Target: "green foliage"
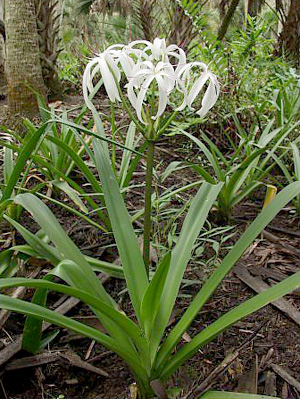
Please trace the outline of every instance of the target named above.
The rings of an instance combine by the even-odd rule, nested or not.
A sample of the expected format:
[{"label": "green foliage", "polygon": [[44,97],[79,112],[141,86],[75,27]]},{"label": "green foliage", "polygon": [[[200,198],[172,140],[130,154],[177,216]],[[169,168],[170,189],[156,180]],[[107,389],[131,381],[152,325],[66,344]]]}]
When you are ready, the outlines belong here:
[{"label": "green foliage", "polygon": [[[138,384],[141,397],[152,397],[151,380],[165,380],[189,357],[229,326],[249,314],[295,289],[299,286],[299,276],[295,275],[250,299],[222,316],[197,335],[177,352],[173,351],[182,335],[220,283],[251,243],[282,207],[286,205],[294,196],[299,194],[299,187],[297,183],[293,183],[281,191],[273,201],[248,228],[236,243],[202,287],[181,318],[165,339],[165,331],[177,297],[185,269],[190,259],[200,232],[207,218],[209,211],[222,187],[223,183],[215,184],[203,183],[192,201],[175,245],[171,250],[162,257],[150,281],[147,278],[138,242],[122,197],[117,179],[107,155],[107,147],[104,141],[94,137],[93,142],[95,163],[102,183],[102,188],[118,250],[122,263],[122,268],[137,320],[136,324],[119,310],[115,301],[111,298],[93,272],[93,266],[69,238],[45,204],[32,194],[21,194],[14,197],[13,201],[26,209],[33,216],[52,245],[43,241],[6,215],[6,217],[19,231],[28,243],[27,248],[19,249],[49,260],[54,267],[43,280],[16,278],[0,280],[0,287],[26,286],[36,288],[39,294],[33,298],[31,303],[1,295],[1,306],[10,310],[23,313],[29,316],[30,321],[32,317],[46,320],[94,339],[115,352],[126,361],[131,369]],[[39,304],[45,300],[45,291],[53,290],[77,297],[90,306],[92,311],[105,327],[108,334],[56,313]],[[34,333],[36,349],[39,334],[36,323],[34,332],[28,321],[24,336],[31,336],[31,342]],[[68,285],[53,283],[53,276],[57,276]]]},{"label": "green foliage", "polygon": [[[249,195],[260,186],[264,184],[274,166],[283,157],[281,147],[294,131],[299,128],[300,120],[292,125],[288,124],[274,129],[275,120],[271,120],[260,134],[258,126],[254,124],[249,132],[244,129],[241,124],[236,115],[232,115],[234,121],[238,132],[239,141],[236,145],[230,137],[229,138],[232,148],[232,152],[225,157],[215,144],[202,131],[200,139],[180,128],[179,125],[174,128],[174,133],[182,133],[198,146],[202,154],[199,158],[199,163],[191,162],[185,162],[184,164],[193,169],[201,177],[206,181],[212,184],[220,181],[224,183],[217,200],[217,205],[221,218],[226,220],[230,218],[233,207]],[[176,169],[181,167],[182,163],[177,163]],[[294,181],[290,177],[288,181]]]},{"label": "green foliage", "polygon": [[[147,147],[137,132],[140,122],[118,127],[115,118],[115,110],[112,106],[107,121],[111,127],[111,140],[106,137],[102,121],[96,109],[87,128],[79,125],[86,112],[85,107],[73,123],[66,112],[58,113],[41,103],[42,126],[37,127],[29,120],[24,121],[28,133],[24,139],[13,131],[0,140],[4,148],[3,181],[1,187],[0,212],[24,238],[27,244],[13,247],[0,253],[0,288],[23,286],[37,289],[31,303],[1,294],[1,307],[28,315],[24,331],[23,347],[34,353],[41,346],[41,321],[46,320],[95,340],[115,352],[126,361],[136,379],[141,397],[152,397],[154,393],[150,382],[166,380],[188,358],[235,322],[299,287],[299,272],[222,315],[175,352],[178,342],[207,301],[247,248],[279,211],[293,199],[299,211],[300,198],[299,120],[299,77],[294,69],[280,58],[274,59],[272,25],[277,22],[270,13],[256,18],[250,18],[242,29],[236,25],[231,28],[226,44],[215,43],[216,22],[207,17],[216,10],[203,9],[201,2],[189,0],[177,0],[178,4],[191,18],[199,34],[190,45],[189,59],[209,62],[223,83],[223,95],[212,127],[218,126],[220,131],[209,136],[202,131],[199,139],[195,134],[197,119],[173,125],[175,133],[182,133],[198,146],[201,155],[199,164],[175,162],[168,166],[161,180],[184,167],[192,168],[202,179],[182,187],[169,187],[162,195],[152,194],[152,209],[159,211],[157,218],[169,219],[164,228],[156,232],[158,237],[166,237],[165,242],[159,242],[160,260],[148,278],[138,239],[132,223],[145,214],[145,209],[135,210],[129,215],[124,202],[125,193],[130,187],[132,176]],[[124,13],[119,10],[91,16],[79,14],[78,9],[88,11],[92,1],[78,0],[76,9],[71,1],[65,3],[64,18],[65,24],[61,33],[65,49],[59,56],[60,78],[77,86],[81,79],[84,57],[88,57],[90,46],[98,51],[105,43],[127,42],[129,38],[140,37],[140,2],[134,1]],[[221,216],[228,219],[234,206],[261,185],[267,182],[273,166],[278,166],[289,185],[281,190],[269,206],[262,211],[223,258],[220,249],[232,234],[229,226],[212,229],[208,221],[208,214],[216,203]],[[116,265],[83,255],[67,235],[51,211],[39,198],[64,207],[102,231],[113,232],[122,266]],[[208,242],[214,250],[214,266],[210,275],[175,326],[167,327],[184,279],[184,272],[191,258],[198,264],[204,264],[201,255]],[[84,302],[105,327],[107,334],[65,316],[60,315],[47,308],[47,295],[50,290],[77,297]],[[134,311],[134,321],[121,311],[95,275],[100,271],[125,280]],[[43,279],[15,278],[19,259],[26,261],[32,257],[47,260],[53,267]],[[197,195],[178,210],[169,208],[172,197],[199,185]],[[25,208],[42,229],[34,235],[18,222],[19,210]],[[161,2],[157,1],[151,12],[159,15],[156,26],[151,27],[153,32],[162,32],[162,26],[170,26],[171,17],[162,12]],[[224,398],[259,399],[267,396],[210,391],[200,398]],[[79,210],[45,194],[45,188],[67,195]],[[216,143],[220,136],[231,148],[224,154]],[[76,182],[76,173],[80,173],[89,190]],[[177,220],[186,212],[179,234]],[[171,124],[172,118],[165,114],[165,127]],[[38,176],[39,184],[26,185]],[[117,157],[117,148],[123,148],[122,157]],[[101,182],[94,177],[96,168]],[[97,213],[98,222],[90,216]],[[221,234],[221,243],[214,238]],[[54,283],[56,276],[63,283]]]},{"label": "green foliage", "polygon": [[82,74],[82,66],[80,63],[78,58],[74,55],[70,53],[66,53],[64,52],[62,53],[61,53],[58,59],[59,78],[63,81],[69,82],[74,84],[76,86],[80,84],[80,82]]},{"label": "green foliage", "polygon": [[[227,41],[223,43],[216,43],[213,35],[205,33],[205,45],[193,41],[190,46],[191,50],[189,55],[192,60],[199,59],[210,64],[223,83],[223,94],[217,106],[219,107],[218,118],[224,126],[229,113],[235,112],[242,115],[244,119],[254,119],[261,124],[265,124],[276,115],[276,99],[278,95],[284,100],[283,108],[294,109],[293,118],[294,123],[299,107],[299,96],[295,96],[298,86],[299,76],[289,63],[280,58],[274,57],[274,47],[277,41],[272,32],[272,25],[264,19],[264,15],[253,18],[249,17],[245,29],[240,28],[231,33]],[[273,19],[271,23],[276,23],[277,19]]]}]

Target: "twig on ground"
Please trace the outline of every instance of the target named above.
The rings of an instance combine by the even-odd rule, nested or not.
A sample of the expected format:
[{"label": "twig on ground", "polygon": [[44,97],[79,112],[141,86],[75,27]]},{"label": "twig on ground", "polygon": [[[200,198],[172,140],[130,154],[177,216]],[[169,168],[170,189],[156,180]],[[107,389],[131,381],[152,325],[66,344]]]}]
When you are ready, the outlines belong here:
[{"label": "twig on ground", "polygon": [[227,355],[224,359],[206,378],[201,384],[194,388],[190,391],[188,393],[183,399],[188,399],[192,395],[203,393],[210,388],[213,383],[228,367],[239,355],[241,351],[247,344],[251,342],[255,339],[259,332],[267,323],[267,320],[257,328],[255,330],[237,349]]},{"label": "twig on ground", "polygon": [[299,393],[300,393],[300,382],[295,379],[287,370],[278,365],[274,364],[271,365],[271,366],[275,373],[277,374],[287,382],[295,388],[296,388]]},{"label": "twig on ground", "polygon": [[294,247],[288,244],[279,237],[278,237],[271,233],[265,230],[263,230],[262,234],[264,238],[268,239],[267,240],[279,245],[285,253],[286,252],[287,252],[292,254],[298,257],[300,256],[300,251]]}]

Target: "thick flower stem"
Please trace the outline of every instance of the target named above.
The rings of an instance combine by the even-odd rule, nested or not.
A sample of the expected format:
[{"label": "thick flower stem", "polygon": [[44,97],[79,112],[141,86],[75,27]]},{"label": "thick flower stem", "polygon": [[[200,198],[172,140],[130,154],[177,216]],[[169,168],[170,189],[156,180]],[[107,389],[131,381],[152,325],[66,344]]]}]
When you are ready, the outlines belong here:
[{"label": "thick flower stem", "polygon": [[144,224],[144,241],[143,256],[147,275],[149,278],[150,255],[150,247],[151,229],[152,225],[151,220],[151,205],[152,187],[153,165],[154,155],[155,141],[151,140],[148,141],[147,160],[146,178],[145,195],[145,201]]}]

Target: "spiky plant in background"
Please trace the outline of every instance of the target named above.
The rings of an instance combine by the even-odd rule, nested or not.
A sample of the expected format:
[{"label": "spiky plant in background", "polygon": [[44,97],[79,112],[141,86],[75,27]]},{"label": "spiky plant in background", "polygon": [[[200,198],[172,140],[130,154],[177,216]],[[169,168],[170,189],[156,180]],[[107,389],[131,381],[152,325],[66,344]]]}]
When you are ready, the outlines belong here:
[{"label": "spiky plant in background", "polygon": [[183,6],[181,1],[172,0],[170,6],[171,4],[171,32],[169,38],[169,42],[175,43],[185,50],[186,50],[188,45],[195,36],[196,32],[193,22],[186,10]]}]

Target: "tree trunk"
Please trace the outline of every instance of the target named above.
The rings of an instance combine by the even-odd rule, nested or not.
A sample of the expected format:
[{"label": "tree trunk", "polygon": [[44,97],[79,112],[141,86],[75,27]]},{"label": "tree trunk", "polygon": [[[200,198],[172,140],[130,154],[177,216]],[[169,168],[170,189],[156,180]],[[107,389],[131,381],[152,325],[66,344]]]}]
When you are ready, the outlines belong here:
[{"label": "tree trunk", "polygon": [[249,0],[248,5],[248,14],[252,17],[254,17],[260,14],[262,7],[265,1],[266,0]]},{"label": "tree trunk", "polygon": [[140,18],[142,30],[144,35],[143,39],[151,41],[154,39],[152,10],[155,0],[140,0]]},{"label": "tree trunk", "polygon": [[60,12],[61,14],[60,3],[56,0],[34,0],[37,21],[37,25],[39,40],[40,59],[43,79],[46,86],[50,93],[57,94],[61,93],[61,86],[57,72],[57,58],[60,52],[60,39],[59,35],[60,27]]},{"label": "tree trunk", "polygon": [[220,15],[220,19],[223,20],[223,18],[224,18],[226,14],[227,4],[227,0],[221,0],[218,6]]},{"label": "tree trunk", "polygon": [[289,11],[281,33],[279,37],[278,44],[278,50],[277,54],[281,54],[283,48],[288,58],[292,59],[295,63],[296,67],[300,70],[300,8],[300,0],[291,0]]},{"label": "tree trunk", "polygon": [[38,106],[35,94],[30,90],[29,85],[41,94],[45,96],[45,88],[42,75],[40,60],[34,0],[5,0],[5,16],[6,38],[6,73],[8,85],[8,109],[10,114],[18,116],[22,115],[33,116],[38,112]]},{"label": "tree trunk", "polygon": [[3,7],[4,5],[3,0],[0,0],[0,100],[4,99],[5,97],[5,91],[6,82],[4,69],[5,57],[5,42],[4,44],[5,36],[5,26],[3,20]]},{"label": "tree trunk", "polygon": [[218,31],[218,35],[217,39],[220,41],[222,41],[225,36],[228,29],[230,23],[233,17],[235,11],[238,5],[239,1],[240,0],[232,0],[226,14]]}]

